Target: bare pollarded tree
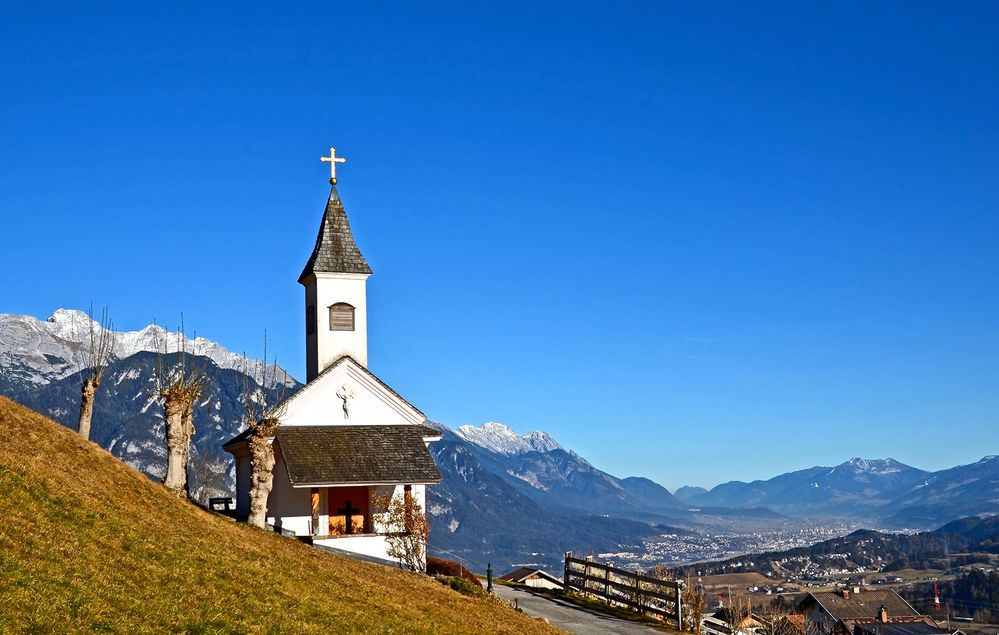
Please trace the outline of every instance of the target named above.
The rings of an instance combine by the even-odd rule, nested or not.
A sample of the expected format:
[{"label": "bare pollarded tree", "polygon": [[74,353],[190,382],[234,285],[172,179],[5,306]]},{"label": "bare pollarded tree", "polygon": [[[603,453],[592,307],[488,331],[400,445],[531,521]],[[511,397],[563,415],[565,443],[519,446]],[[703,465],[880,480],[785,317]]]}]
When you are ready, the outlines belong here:
[{"label": "bare pollarded tree", "polygon": [[[203,366],[195,359],[188,359],[187,339],[184,333],[182,317],[181,325],[176,334],[177,343],[174,360],[166,360],[171,353],[169,344],[170,334],[166,333],[163,340],[158,346],[156,375],[158,392],[163,401],[167,448],[167,468],[163,484],[179,497],[187,497],[187,472],[191,440],[195,432],[193,420],[194,405],[204,392],[209,382]],[[196,357],[198,351],[193,351],[192,357]]]},{"label": "bare pollarded tree", "polygon": [[[249,511],[247,522],[252,526],[265,529],[266,523],[267,500],[273,485],[273,471],[275,460],[272,438],[286,409],[283,390],[287,385],[287,373],[278,367],[276,359],[271,363],[267,364],[267,342],[265,331],[263,362],[249,361],[243,355],[243,399],[245,411],[245,419],[249,432],[248,442],[250,470]],[[278,390],[269,400],[268,389]],[[279,373],[284,375],[279,381]]]},{"label": "bare pollarded tree", "polygon": [[108,308],[105,306],[102,311],[100,322],[96,323],[93,318],[93,308],[88,312],[89,346],[84,353],[85,365],[80,375],[82,382],[78,432],[85,439],[89,440],[93,413],[94,401],[105,371],[111,360],[116,339]]}]

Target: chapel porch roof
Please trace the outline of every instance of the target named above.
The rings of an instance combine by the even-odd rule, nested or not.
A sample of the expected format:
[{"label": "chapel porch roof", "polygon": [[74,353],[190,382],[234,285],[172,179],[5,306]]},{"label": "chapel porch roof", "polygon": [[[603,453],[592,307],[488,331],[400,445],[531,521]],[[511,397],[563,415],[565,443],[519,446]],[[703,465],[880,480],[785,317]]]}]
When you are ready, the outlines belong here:
[{"label": "chapel porch roof", "polygon": [[337,425],[333,426],[279,426],[275,434],[275,442],[279,445],[292,486],[360,484],[427,484],[440,482],[441,475],[424,442],[426,426],[400,425],[368,426]]},{"label": "chapel porch roof", "polygon": [[[425,442],[430,441],[440,440],[442,435],[441,431],[433,427],[425,425],[418,425],[414,426],[420,433]],[[230,439],[223,444],[223,450],[227,450],[232,447],[246,442],[249,438],[252,431],[248,428]]]}]

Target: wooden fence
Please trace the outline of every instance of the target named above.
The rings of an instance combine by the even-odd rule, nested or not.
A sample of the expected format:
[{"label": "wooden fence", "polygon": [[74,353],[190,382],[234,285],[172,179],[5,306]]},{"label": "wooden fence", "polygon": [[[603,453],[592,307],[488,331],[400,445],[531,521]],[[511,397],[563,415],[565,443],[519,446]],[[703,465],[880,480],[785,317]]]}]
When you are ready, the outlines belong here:
[{"label": "wooden fence", "polygon": [[607,564],[596,562],[590,557],[583,559],[573,557],[570,551],[565,556],[564,577],[565,590],[599,598],[613,604],[629,607],[643,613],[648,613],[675,624],[678,630],[683,630],[682,599],[682,582],[664,580]]}]

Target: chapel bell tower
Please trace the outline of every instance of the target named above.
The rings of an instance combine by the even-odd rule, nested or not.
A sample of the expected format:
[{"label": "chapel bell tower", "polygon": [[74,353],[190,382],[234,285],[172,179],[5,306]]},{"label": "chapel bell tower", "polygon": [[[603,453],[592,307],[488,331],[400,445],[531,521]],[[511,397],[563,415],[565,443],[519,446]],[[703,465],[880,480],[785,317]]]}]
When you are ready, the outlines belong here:
[{"label": "chapel bell tower", "polygon": [[348,355],[367,368],[366,281],[372,271],[355,243],[345,211],[336,188],[336,164],[345,162],[344,158],[335,156],[335,150],[331,147],[329,156],[320,159],[331,164],[331,190],[319,230],[314,249],[298,281],[305,287],[306,360],[307,382],[310,382],[342,356]]}]

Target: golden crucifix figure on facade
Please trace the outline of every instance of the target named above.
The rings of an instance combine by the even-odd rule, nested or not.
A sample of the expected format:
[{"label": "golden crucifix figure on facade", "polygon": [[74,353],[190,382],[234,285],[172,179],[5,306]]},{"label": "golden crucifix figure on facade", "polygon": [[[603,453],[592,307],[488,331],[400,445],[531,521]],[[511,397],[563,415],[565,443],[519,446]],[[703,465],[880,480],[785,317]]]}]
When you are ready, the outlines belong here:
[{"label": "golden crucifix figure on facade", "polygon": [[346,158],[342,157],[337,157],[335,154],[335,148],[331,147],[329,156],[324,156],[319,159],[323,162],[330,162],[331,174],[330,182],[335,185],[337,183],[336,174],[336,163],[346,163]]}]

